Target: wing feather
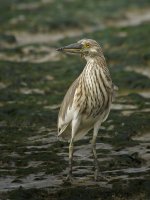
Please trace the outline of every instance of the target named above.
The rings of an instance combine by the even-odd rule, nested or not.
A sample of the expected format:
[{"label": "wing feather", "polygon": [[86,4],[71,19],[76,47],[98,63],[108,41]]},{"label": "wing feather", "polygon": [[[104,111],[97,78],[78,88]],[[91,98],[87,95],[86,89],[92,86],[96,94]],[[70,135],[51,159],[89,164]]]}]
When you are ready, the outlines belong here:
[{"label": "wing feather", "polygon": [[73,112],[71,108],[72,106],[73,101],[75,92],[79,82],[79,76],[72,84],[68,90],[65,96],[61,105],[58,117],[58,136],[62,134],[68,126],[72,120],[73,116]]}]

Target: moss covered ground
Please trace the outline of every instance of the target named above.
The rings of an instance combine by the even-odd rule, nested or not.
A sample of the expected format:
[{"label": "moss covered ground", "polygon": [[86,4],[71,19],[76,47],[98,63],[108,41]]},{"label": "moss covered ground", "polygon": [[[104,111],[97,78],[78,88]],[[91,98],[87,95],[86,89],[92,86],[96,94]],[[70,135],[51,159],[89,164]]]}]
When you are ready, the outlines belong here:
[{"label": "moss covered ground", "polygon": [[[0,156],[0,200],[27,200],[45,200],[49,199],[72,200],[86,199],[113,200],[150,200],[150,193],[149,189],[150,181],[150,70],[150,45],[149,34],[150,30],[149,21],[150,4],[148,0],[129,1],[125,0],[91,1],[71,0],[60,1],[56,0],[17,0],[11,1],[1,0],[0,35]],[[91,133],[81,141],[77,142],[74,161],[74,171],[75,179],[72,185],[68,185],[63,182],[68,168],[68,143],[57,140],[56,124],[59,106],[69,86],[80,73],[85,65],[85,61],[81,57],[62,55],[56,52],[56,48],[76,41],[82,38],[91,38],[96,40],[101,44],[114,82],[119,88],[118,94],[113,105],[108,120],[103,124],[98,136],[97,147],[100,168],[102,173],[110,178],[106,181],[101,180],[97,182],[93,182],[93,163],[90,145]]]}]

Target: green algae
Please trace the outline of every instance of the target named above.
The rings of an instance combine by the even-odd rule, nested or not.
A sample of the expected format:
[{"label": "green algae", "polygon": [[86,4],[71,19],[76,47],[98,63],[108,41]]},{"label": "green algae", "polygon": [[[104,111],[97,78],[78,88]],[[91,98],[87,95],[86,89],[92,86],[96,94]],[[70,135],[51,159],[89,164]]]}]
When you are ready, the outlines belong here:
[{"label": "green algae", "polygon": [[[39,1],[26,1],[24,0],[20,2],[15,0],[11,2],[7,0],[7,1],[2,0],[1,5],[1,29],[6,30],[28,30],[32,32],[41,31],[51,31],[69,28],[77,27],[81,28],[88,25],[96,25],[110,20],[114,20],[114,22],[118,19],[123,18],[126,12],[132,9],[136,10],[143,8],[143,9],[149,7],[149,1],[145,0],[144,2],[140,0],[136,1],[129,1],[124,0],[120,1],[119,0],[115,1],[110,0],[106,2],[107,1],[98,1],[94,0],[92,2],[89,0],[85,3],[79,0],[75,1],[67,1],[63,0],[61,2],[57,0],[53,1],[50,1],[46,3]],[[93,13],[94,15],[94,21],[93,18]]]},{"label": "green algae", "polygon": [[[144,69],[149,66],[150,50],[149,37],[150,27],[148,23],[144,23],[136,26],[116,27],[107,27],[103,30],[94,31],[90,33],[83,33],[82,37],[92,38],[100,42],[108,63],[114,83],[119,86],[118,96],[116,97],[115,104],[121,104],[121,108],[112,110],[107,121],[103,124],[104,128],[100,130],[97,141],[98,144],[102,143],[111,145],[111,149],[104,149],[100,147],[97,149],[101,173],[112,176],[111,181],[106,182],[101,186],[101,180],[97,183],[93,182],[93,177],[91,177],[93,164],[91,153],[89,153],[88,160],[82,159],[81,155],[75,154],[74,165],[75,175],[78,178],[89,177],[91,183],[87,185],[87,181],[83,180],[84,186],[79,183],[69,185],[61,184],[48,186],[41,189],[21,187],[18,186],[23,184],[25,178],[29,178],[30,175],[35,174],[34,180],[37,184],[51,175],[62,181],[66,174],[68,153],[68,143],[57,141],[56,134],[56,124],[59,105],[63,97],[69,86],[82,70],[85,64],[84,59],[64,55],[56,61],[37,63],[26,62],[20,59],[20,62],[0,59],[0,129],[1,144],[0,147],[1,156],[0,161],[0,177],[5,179],[9,176],[12,178],[8,186],[15,186],[12,191],[0,192],[0,199],[4,200],[9,199],[19,200],[32,199],[42,200],[51,199],[99,199],[124,200],[129,199],[144,200],[149,199],[150,195],[149,190],[149,169],[148,160],[142,157],[144,155],[149,155],[149,143],[133,139],[134,136],[143,135],[150,132],[149,122],[150,120],[149,104],[150,98],[139,95],[142,90],[148,92],[150,84],[150,80],[148,76],[136,72],[134,69],[139,68]],[[13,32],[25,31],[30,33],[45,32],[49,33],[62,30],[67,30],[71,28],[82,28],[89,25],[101,27],[104,22],[115,21],[122,19],[126,16],[126,12],[142,9],[146,9],[149,5],[149,1],[115,1],[111,0],[98,2],[96,1],[92,2],[88,0],[85,5],[84,1],[50,1],[46,4],[42,4],[41,1],[21,1],[16,0],[12,2],[6,0],[1,2],[1,13],[0,42],[2,45],[0,48],[0,54],[4,54],[8,58],[12,56],[22,58],[25,56],[24,48],[33,47],[37,49],[42,46],[54,49],[81,39],[81,36],[69,38],[64,36],[64,39],[52,43],[42,43],[18,45],[17,38]],[[75,143],[84,159],[84,148],[88,143],[91,137],[90,133],[87,138]],[[48,55],[43,51],[36,52],[31,50],[30,54],[38,57]],[[133,104],[135,108],[126,107]],[[144,153],[141,154],[141,148],[144,148]],[[125,116],[124,111],[130,112]],[[133,71],[128,71],[129,66]],[[79,8],[83,7],[82,13]],[[93,21],[93,14],[96,19]]]}]

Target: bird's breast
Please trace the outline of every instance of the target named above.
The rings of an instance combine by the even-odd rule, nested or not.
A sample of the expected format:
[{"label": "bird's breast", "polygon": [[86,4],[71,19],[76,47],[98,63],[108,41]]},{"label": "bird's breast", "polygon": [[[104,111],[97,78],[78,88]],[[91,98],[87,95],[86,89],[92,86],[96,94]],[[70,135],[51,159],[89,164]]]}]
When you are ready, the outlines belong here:
[{"label": "bird's breast", "polygon": [[75,96],[74,100],[75,104],[79,110],[80,113],[84,113],[86,116],[90,116],[95,117],[102,113],[107,109],[110,104],[111,94],[107,89],[107,80],[104,72],[98,69],[93,69],[91,70],[89,69],[86,71],[87,72],[82,74],[78,87],[76,89]]}]

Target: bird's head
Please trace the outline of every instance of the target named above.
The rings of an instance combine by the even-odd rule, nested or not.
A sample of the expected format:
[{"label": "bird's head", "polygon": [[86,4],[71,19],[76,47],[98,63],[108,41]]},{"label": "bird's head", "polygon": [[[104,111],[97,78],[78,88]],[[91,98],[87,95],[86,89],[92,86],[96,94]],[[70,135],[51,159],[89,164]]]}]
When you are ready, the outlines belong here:
[{"label": "bird's head", "polygon": [[103,55],[102,50],[100,46],[95,40],[89,39],[84,39],[80,40],[76,43],[71,44],[67,46],[62,47],[56,50],[58,51],[67,52],[65,53],[79,54],[87,59],[92,57],[101,56]]}]

